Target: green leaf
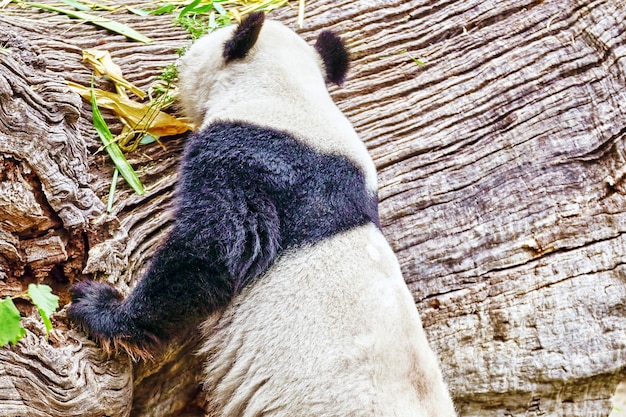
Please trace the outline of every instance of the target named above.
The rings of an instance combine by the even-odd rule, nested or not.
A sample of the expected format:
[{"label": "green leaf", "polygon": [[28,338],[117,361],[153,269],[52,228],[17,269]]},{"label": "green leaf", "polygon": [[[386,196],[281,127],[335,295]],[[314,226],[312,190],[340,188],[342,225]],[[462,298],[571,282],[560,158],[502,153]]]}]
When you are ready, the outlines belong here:
[{"label": "green leaf", "polygon": [[219,14],[224,16],[227,15],[227,11],[226,10],[220,3],[214,2],[213,5],[215,9]]},{"label": "green leaf", "polygon": [[423,66],[425,65],[425,63],[419,59],[415,57],[406,49],[403,49],[399,52],[401,53],[405,53],[411,60],[418,65]]},{"label": "green leaf", "polygon": [[159,7],[151,10],[139,9],[133,7],[127,6],[127,10],[137,15],[141,16],[158,15],[156,16],[172,13],[176,7],[170,3],[165,3]]},{"label": "green leaf", "polygon": [[145,191],[143,186],[132,167],[126,159],[119,146],[114,140],[112,135],[98,108],[92,82],[91,95],[91,100],[94,126],[105,148],[122,176],[138,195],[143,195]]},{"label": "green leaf", "polygon": [[192,13],[199,14],[205,13],[213,9],[213,4],[209,3],[210,4],[203,5],[196,8],[191,11]]},{"label": "green leaf", "polygon": [[58,301],[59,297],[53,294],[52,295],[52,290],[48,285],[29,284],[28,289],[28,295],[33,303],[37,308],[46,328],[46,334],[50,332],[52,328],[50,317],[59,306]]},{"label": "green leaf", "polygon": [[79,11],[74,11],[45,4],[25,2],[17,2],[19,3],[28,6],[56,12],[75,18],[84,20],[95,25],[99,26],[135,40],[145,43],[150,43],[154,41],[138,32],[128,26],[104,17],[93,15]]},{"label": "green leaf", "polygon": [[218,26],[217,22],[216,21],[216,17],[214,12],[211,12],[209,16],[209,20],[208,27],[212,30],[216,29]]},{"label": "green leaf", "polygon": [[162,5],[158,8],[150,11],[150,14],[155,15],[160,15],[172,13],[174,11],[175,7],[172,3],[167,3]]},{"label": "green leaf", "polygon": [[425,64],[424,62],[418,59],[411,56],[409,57],[417,64],[421,66],[424,66]]},{"label": "green leaf", "polygon": [[147,10],[138,9],[133,7],[127,6],[127,10],[136,15],[144,17],[149,16],[151,13],[151,11]]},{"label": "green leaf", "polygon": [[178,16],[178,18],[181,18],[191,11],[199,4],[201,0],[194,0],[182,9]]},{"label": "green leaf", "polygon": [[21,325],[20,320],[20,313],[15,306],[11,298],[7,296],[4,300],[0,301],[0,346],[4,346],[11,342],[14,345],[23,337],[27,334],[25,330]]},{"label": "green leaf", "polygon": [[116,188],[118,178],[119,170],[116,168],[114,171],[109,192],[109,196],[108,196],[106,212],[111,214],[113,205]]},{"label": "green leaf", "polygon": [[91,9],[90,7],[77,1],[73,0],[60,0],[64,3],[70,6],[75,8],[76,10],[85,11],[90,11]]}]

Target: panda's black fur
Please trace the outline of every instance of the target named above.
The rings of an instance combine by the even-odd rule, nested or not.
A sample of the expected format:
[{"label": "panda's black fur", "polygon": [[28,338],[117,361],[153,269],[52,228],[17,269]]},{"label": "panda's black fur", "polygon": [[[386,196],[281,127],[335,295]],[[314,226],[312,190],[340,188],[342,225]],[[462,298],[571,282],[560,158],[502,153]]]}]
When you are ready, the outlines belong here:
[{"label": "panda's black fur", "polygon": [[[68,317],[108,348],[123,348],[132,355],[146,357],[161,342],[193,329],[209,317],[200,330],[205,340],[202,352],[208,356],[204,383],[213,416],[411,416],[422,417],[456,415],[395,256],[381,233],[377,207],[375,167],[360,139],[328,95],[323,82],[343,83],[348,69],[348,54],[342,41],[331,32],[322,32],[313,49],[276,21],[264,24],[264,13],[253,13],[231,32],[226,30],[199,41],[186,55],[181,75],[182,106],[201,127],[187,139],[180,169],[173,228],[155,254],[148,270],[126,300],[110,285],[89,280],[73,286]],[[281,68],[274,55],[292,60]],[[238,85],[258,88],[245,94]]]},{"label": "panda's black fur", "polygon": [[[154,340],[168,338],[228,303],[236,293],[266,270],[283,250],[313,243],[368,222],[378,224],[377,198],[366,189],[363,174],[354,164],[340,156],[320,153],[304,145],[285,133],[243,123],[221,122],[188,137],[180,173],[177,207],[173,229],[152,260],[149,270],[129,297],[123,302],[110,287],[92,282],[84,282],[73,287],[73,303],[69,309],[69,316],[99,338],[117,339],[125,344],[142,346]],[[92,300],[96,287],[109,295]]]}]

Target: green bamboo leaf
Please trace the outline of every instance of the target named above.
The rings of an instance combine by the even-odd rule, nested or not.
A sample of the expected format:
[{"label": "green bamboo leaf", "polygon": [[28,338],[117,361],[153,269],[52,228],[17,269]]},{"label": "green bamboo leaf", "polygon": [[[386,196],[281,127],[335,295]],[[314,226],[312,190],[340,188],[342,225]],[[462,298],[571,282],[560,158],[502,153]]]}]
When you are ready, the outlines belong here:
[{"label": "green bamboo leaf", "polygon": [[216,29],[218,26],[216,19],[216,16],[214,12],[211,12],[209,16],[209,20],[208,27],[212,30]]},{"label": "green bamboo leaf", "polygon": [[198,14],[202,14],[207,12],[213,9],[213,5],[214,4],[210,3],[206,5],[203,5],[192,10],[190,11],[193,13]]},{"label": "green bamboo leaf", "polygon": [[128,26],[104,17],[89,14],[84,12],[65,9],[45,4],[26,2],[20,2],[17,3],[28,6],[56,12],[75,18],[84,20],[95,25],[99,26],[135,40],[145,43],[150,43],[154,41],[138,32]]},{"label": "green bamboo leaf", "polygon": [[189,12],[193,10],[194,8],[200,4],[200,0],[194,0],[182,9],[178,16],[178,18],[182,18],[184,16]]},{"label": "green bamboo leaf", "polygon": [[50,319],[50,317],[59,306],[58,301],[59,297],[53,294],[52,295],[52,290],[48,285],[29,284],[28,289],[28,296],[37,308],[46,328],[46,334],[52,330],[52,325]]},{"label": "green bamboo leaf", "polygon": [[160,15],[172,13],[174,11],[175,7],[174,5],[170,3],[166,3],[157,8],[158,9],[151,10],[148,12],[152,15]]},{"label": "green bamboo leaf", "polygon": [[142,9],[138,9],[133,7],[127,6],[127,10],[131,12],[140,16],[158,15],[162,15],[172,13],[175,9],[175,5],[170,3],[166,3],[155,9],[150,10]]},{"label": "green bamboo leaf", "polygon": [[85,11],[90,11],[91,7],[85,5],[77,1],[73,0],[60,0],[64,3],[70,6],[75,8],[76,10]]},{"label": "green bamboo leaf", "polygon": [[115,141],[98,108],[94,91],[92,85],[91,92],[91,100],[94,126],[105,148],[122,176],[138,195],[143,195],[145,191],[143,186],[132,167],[126,159],[119,146]]},{"label": "green bamboo leaf", "polygon": [[220,3],[216,2],[214,2],[213,5],[215,9],[219,14],[224,16],[227,15],[227,11],[226,10]]},{"label": "green bamboo leaf", "polygon": [[150,15],[152,13],[148,10],[139,9],[132,7],[128,6],[126,7],[128,11],[139,16],[145,17]]},{"label": "green bamboo leaf", "polygon": [[26,336],[26,331],[21,325],[20,320],[21,318],[20,313],[15,306],[11,298],[7,296],[4,300],[0,301],[0,346],[4,346],[11,342],[14,346],[22,337]]},{"label": "green bamboo leaf", "polygon": [[106,212],[111,214],[113,205],[116,188],[118,178],[119,170],[116,168],[114,171],[109,192],[109,196],[108,196]]}]

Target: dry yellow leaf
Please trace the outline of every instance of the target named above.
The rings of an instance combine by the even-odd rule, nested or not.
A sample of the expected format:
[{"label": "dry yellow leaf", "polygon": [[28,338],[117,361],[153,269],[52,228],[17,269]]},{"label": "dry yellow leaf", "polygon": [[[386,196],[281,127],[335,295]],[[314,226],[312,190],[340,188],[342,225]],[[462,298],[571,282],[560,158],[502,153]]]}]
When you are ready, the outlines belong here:
[{"label": "dry yellow leaf", "polygon": [[94,49],[87,49],[82,51],[83,53],[83,60],[93,66],[95,72],[98,77],[107,76],[115,83],[116,90],[120,96],[127,97],[124,89],[127,89],[142,99],[147,95],[140,89],[136,87],[131,83],[124,79],[121,69],[118,65],[114,63],[110,54],[109,51]]},{"label": "dry yellow leaf", "polygon": [[[169,136],[183,133],[192,129],[192,125],[186,122],[161,111],[157,111],[154,107],[133,101],[118,94],[96,89],[94,89],[95,96],[99,107],[106,108],[112,110],[119,116],[123,123],[127,125],[136,131],[144,131],[156,137]],[[90,88],[68,81],[70,88],[87,100],[90,100]]]}]

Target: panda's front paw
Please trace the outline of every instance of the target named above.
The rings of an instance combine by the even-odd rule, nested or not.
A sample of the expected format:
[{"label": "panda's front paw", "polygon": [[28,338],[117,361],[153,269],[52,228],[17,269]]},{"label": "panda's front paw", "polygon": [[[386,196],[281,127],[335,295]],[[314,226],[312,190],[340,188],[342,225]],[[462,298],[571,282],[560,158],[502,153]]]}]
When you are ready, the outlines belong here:
[{"label": "panda's front paw", "polygon": [[70,289],[71,303],[67,310],[68,317],[74,323],[99,342],[103,349],[109,354],[122,348],[132,357],[150,358],[151,356],[147,349],[148,342],[152,342],[153,336],[137,330],[125,311],[123,307],[123,296],[113,287],[104,283],[92,281],[84,281],[76,284]]},{"label": "panda's front paw", "polygon": [[99,339],[113,339],[119,329],[115,322],[116,312],[119,309],[123,299],[122,295],[114,288],[107,284],[91,281],[85,281],[75,284],[70,290],[70,294],[72,303],[68,308],[67,313],[70,320],[81,328],[86,332]]},{"label": "panda's front paw", "polygon": [[82,281],[72,286],[70,290],[72,305],[70,308],[73,314],[90,314],[96,311],[100,311],[120,304],[124,297],[116,289],[109,285],[104,283],[92,281]]}]

